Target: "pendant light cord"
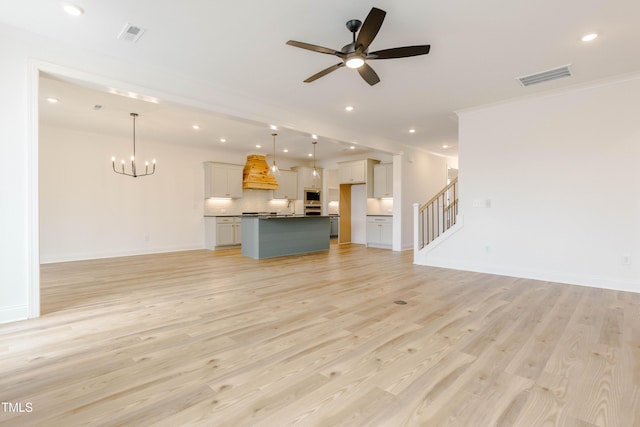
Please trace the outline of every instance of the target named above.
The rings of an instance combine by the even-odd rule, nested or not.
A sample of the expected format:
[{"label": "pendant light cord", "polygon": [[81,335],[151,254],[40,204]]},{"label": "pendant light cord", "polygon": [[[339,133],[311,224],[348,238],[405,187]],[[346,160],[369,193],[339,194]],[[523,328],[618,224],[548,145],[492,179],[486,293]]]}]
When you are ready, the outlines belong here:
[{"label": "pendant light cord", "polygon": [[136,116],[139,114],[135,113],[130,113],[133,118],[133,156],[135,161],[136,149],[135,143],[136,141]]}]

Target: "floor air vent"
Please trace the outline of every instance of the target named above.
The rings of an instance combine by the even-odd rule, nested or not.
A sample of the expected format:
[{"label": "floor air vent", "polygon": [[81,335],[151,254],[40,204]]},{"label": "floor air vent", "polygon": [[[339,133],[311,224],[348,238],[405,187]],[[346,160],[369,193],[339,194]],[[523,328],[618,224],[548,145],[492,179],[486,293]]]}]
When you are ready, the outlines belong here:
[{"label": "floor air vent", "polygon": [[538,73],[520,77],[516,77],[522,86],[530,86],[536,84],[571,76],[572,74],[570,69],[570,65],[566,65],[561,67],[545,71]]},{"label": "floor air vent", "polygon": [[132,42],[137,42],[140,37],[142,36],[145,31],[145,29],[127,23],[122,30],[118,36],[118,39],[127,41]]}]

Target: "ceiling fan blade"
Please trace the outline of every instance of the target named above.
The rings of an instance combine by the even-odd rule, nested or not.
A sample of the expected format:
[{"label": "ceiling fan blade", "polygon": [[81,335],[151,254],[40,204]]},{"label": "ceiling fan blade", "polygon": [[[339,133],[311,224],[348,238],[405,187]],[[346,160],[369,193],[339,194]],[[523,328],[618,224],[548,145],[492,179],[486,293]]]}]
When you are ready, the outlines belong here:
[{"label": "ceiling fan blade", "polygon": [[380,82],[380,79],[376,72],[366,63],[357,69],[362,78],[370,85],[372,86]]},{"label": "ceiling fan blade", "polygon": [[344,62],[339,62],[341,63],[336,64],[321,71],[304,80],[305,83],[309,83],[314,81],[334,71],[343,66],[344,66]]},{"label": "ceiling fan blade", "polygon": [[380,9],[374,7],[372,8],[361,27],[356,40],[356,47],[361,49],[361,51],[366,51],[369,46],[376,36],[383,22],[386,15],[386,12]]},{"label": "ceiling fan blade", "polygon": [[290,40],[285,43],[287,44],[296,47],[316,52],[339,56],[342,57],[345,55],[343,53],[332,49],[311,44],[292,40]]},{"label": "ceiling fan blade", "polygon": [[372,52],[366,55],[366,59],[386,59],[401,58],[421,55],[428,54],[430,50],[430,45],[420,45],[416,46],[408,46],[388,49]]}]

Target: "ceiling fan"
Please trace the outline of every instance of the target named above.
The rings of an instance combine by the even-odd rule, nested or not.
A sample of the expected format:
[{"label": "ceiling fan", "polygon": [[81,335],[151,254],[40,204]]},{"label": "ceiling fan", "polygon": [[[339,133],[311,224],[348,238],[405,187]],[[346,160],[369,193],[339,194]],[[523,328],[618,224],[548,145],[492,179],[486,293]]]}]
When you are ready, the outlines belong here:
[{"label": "ceiling fan", "polygon": [[343,47],[340,51],[307,43],[291,40],[287,41],[288,45],[309,50],[316,52],[338,56],[342,61],[315,74],[303,81],[310,83],[344,66],[357,69],[361,77],[370,85],[375,85],[381,80],[376,72],[365,62],[369,60],[401,58],[429,54],[430,45],[407,46],[381,50],[373,52],[368,51],[370,45],[378,33],[386,15],[386,11],[373,7],[363,23],[355,19],[349,20],[346,24],[348,30],[352,33],[353,41]]}]

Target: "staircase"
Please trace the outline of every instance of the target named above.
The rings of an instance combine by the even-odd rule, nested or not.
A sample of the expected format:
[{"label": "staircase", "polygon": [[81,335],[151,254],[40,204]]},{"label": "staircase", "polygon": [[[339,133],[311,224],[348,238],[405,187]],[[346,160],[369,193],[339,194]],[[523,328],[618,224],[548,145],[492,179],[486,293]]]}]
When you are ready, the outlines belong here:
[{"label": "staircase", "polygon": [[458,212],[458,178],[456,177],[443,189],[430,200],[426,203],[422,205],[414,204],[414,250],[417,252],[424,248],[435,240],[456,224]]}]

